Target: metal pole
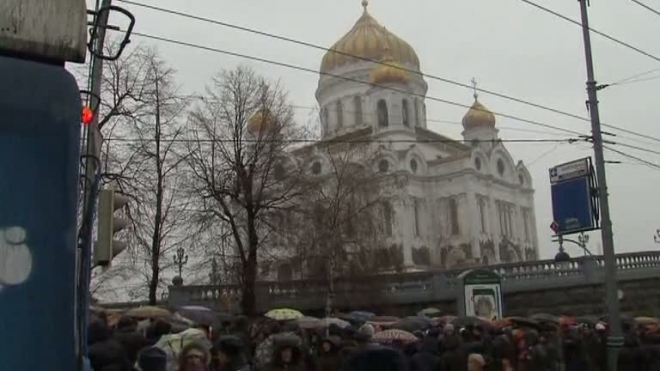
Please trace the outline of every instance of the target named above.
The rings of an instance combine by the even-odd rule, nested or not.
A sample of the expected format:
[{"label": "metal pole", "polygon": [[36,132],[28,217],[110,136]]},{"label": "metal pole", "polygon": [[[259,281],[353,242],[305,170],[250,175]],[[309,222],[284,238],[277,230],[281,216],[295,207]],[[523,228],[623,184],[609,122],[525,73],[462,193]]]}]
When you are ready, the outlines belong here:
[{"label": "metal pole", "polygon": [[[85,181],[83,195],[82,215],[84,219],[93,220],[90,215],[94,210],[96,190],[94,189],[96,185],[97,167],[100,163],[99,159],[102,139],[98,128],[100,101],[99,101],[92,121],[85,132],[86,139],[84,152],[85,158]],[[80,339],[81,356],[80,361],[82,362],[82,356],[87,356],[87,333],[89,298],[89,289],[91,278],[91,248],[92,224],[88,223],[83,235],[87,242],[79,252],[80,285],[79,299],[79,314],[82,318],[79,330],[81,334]],[[91,99],[100,98],[103,67],[103,60],[91,54],[91,60],[92,68],[90,82]],[[103,52],[108,16],[108,12],[103,12],[98,21],[97,39],[94,48],[97,53]],[[97,14],[100,9],[111,6],[111,0],[103,0],[99,7],[95,10]],[[82,368],[82,363],[78,366]]]},{"label": "metal pole", "polygon": [[588,102],[591,119],[592,131],[598,187],[601,211],[601,230],[605,270],[605,295],[609,318],[610,333],[608,339],[608,357],[609,371],[617,371],[618,350],[623,343],[617,283],[617,273],[613,240],[612,225],[610,215],[603,149],[601,127],[598,108],[597,92],[598,88],[595,81],[588,15],[588,0],[578,0],[580,4],[582,27],[586,61]]}]

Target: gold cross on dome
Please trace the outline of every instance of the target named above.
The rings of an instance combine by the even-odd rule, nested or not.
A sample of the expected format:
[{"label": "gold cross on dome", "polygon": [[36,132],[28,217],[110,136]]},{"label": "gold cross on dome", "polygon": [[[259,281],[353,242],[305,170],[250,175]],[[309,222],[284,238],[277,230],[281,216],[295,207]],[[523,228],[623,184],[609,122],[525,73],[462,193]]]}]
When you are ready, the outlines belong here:
[{"label": "gold cross on dome", "polygon": [[471,83],[473,88],[473,95],[475,99],[475,101],[478,97],[478,94],[477,83],[476,79],[474,77],[471,79]]}]

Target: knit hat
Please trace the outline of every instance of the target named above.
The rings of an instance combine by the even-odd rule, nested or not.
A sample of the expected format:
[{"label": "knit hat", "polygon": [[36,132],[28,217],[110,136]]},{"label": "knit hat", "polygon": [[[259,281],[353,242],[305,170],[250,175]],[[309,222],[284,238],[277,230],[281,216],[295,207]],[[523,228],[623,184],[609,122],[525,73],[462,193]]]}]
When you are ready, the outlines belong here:
[{"label": "knit hat", "polygon": [[138,365],[141,371],[165,371],[167,364],[167,355],[164,350],[156,347],[147,347],[139,351],[138,356]]}]

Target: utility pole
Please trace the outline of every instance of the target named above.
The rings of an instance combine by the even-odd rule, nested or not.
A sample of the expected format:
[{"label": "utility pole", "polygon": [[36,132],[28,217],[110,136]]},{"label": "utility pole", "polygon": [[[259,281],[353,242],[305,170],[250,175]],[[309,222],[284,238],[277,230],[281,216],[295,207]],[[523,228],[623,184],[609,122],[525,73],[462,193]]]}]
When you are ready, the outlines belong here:
[{"label": "utility pole", "polygon": [[96,178],[97,169],[100,164],[98,160],[100,156],[102,138],[100,133],[99,124],[99,115],[103,67],[103,59],[97,56],[103,54],[109,13],[108,11],[98,12],[102,9],[107,9],[111,6],[112,0],[103,0],[95,11],[97,19],[95,23],[98,28],[95,33],[97,37],[95,41],[94,48],[95,53],[91,54],[91,62],[92,66],[90,82],[91,99],[98,99],[97,106],[94,113],[93,119],[86,131],[85,164],[85,184],[83,210],[83,215],[87,215],[90,210],[87,210],[89,204],[88,199],[93,196],[94,179]]},{"label": "utility pole", "polygon": [[588,0],[578,0],[580,4],[581,17],[586,61],[588,104],[591,120],[597,179],[598,183],[598,195],[600,200],[601,214],[601,230],[605,270],[605,293],[609,319],[610,333],[607,340],[608,352],[608,363],[610,371],[617,371],[618,352],[623,343],[617,283],[617,273],[613,240],[613,236],[608,197],[600,118],[599,117],[597,93],[598,87],[595,81],[588,15]]},{"label": "utility pole", "polygon": [[[97,100],[93,117],[85,132],[85,146],[82,150],[84,158],[84,185],[82,211],[83,223],[82,238],[84,245],[80,246],[79,257],[79,276],[78,311],[82,319],[79,330],[80,347],[82,350],[81,355],[86,355],[88,351],[87,333],[89,296],[89,289],[91,278],[91,255],[94,205],[97,192],[97,173],[100,167],[100,155],[102,139],[99,128],[99,115],[101,96],[101,88],[103,68],[103,59],[98,56],[103,54],[109,11],[99,11],[103,9],[109,9],[112,0],[103,0],[95,11],[95,20],[94,25],[99,28],[92,33],[97,36],[96,40],[91,40],[94,44],[90,59],[92,67],[90,82],[91,95],[88,99],[88,105],[93,99]],[[78,366],[82,369],[82,357]]]}]

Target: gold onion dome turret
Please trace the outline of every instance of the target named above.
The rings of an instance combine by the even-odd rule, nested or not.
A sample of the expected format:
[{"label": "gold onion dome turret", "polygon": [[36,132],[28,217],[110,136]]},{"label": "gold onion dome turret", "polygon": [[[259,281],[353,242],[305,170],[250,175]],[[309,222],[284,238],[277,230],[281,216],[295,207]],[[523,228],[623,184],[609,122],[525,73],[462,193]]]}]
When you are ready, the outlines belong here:
[{"label": "gold onion dome turret", "polygon": [[382,60],[372,68],[370,75],[370,82],[373,84],[379,84],[396,82],[401,83],[407,83],[411,80],[410,74],[405,67],[395,61],[388,52]]},{"label": "gold onion dome turret", "polygon": [[420,66],[419,59],[414,49],[405,41],[395,35],[379,24],[367,11],[368,1],[363,1],[364,12],[349,32],[333,45],[323,58],[320,69],[322,73],[331,71],[341,67],[365,62],[355,57],[377,61],[383,61],[387,56],[394,62],[409,69],[419,70]]},{"label": "gold onion dome turret", "polygon": [[474,97],[475,101],[463,118],[462,122],[463,126],[466,130],[479,127],[489,127],[494,128],[496,121],[495,115],[491,111],[478,101],[478,96],[475,92]]},{"label": "gold onion dome turret", "polygon": [[247,128],[248,133],[255,135],[260,133],[265,134],[275,129],[277,125],[277,121],[275,117],[271,114],[269,110],[265,109],[261,109],[254,114],[248,119]]}]

